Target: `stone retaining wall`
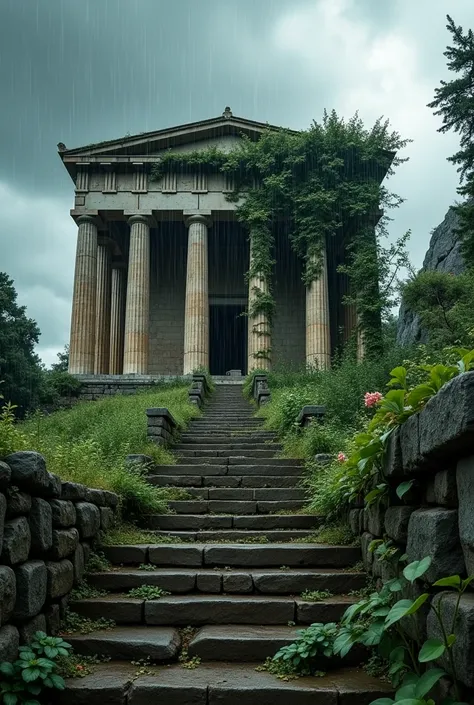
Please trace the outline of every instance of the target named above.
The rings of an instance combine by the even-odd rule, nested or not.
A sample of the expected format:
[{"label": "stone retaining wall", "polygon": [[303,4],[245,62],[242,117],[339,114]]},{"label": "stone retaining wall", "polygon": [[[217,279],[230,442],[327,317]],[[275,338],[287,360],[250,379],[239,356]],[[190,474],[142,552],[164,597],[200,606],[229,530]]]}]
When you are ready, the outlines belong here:
[{"label": "stone retaining wall", "polygon": [[[468,372],[457,377],[443,387],[437,395],[430,399],[423,410],[412,417],[390,436],[383,469],[390,489],[388,502],[363,509],[361,505],[350,511],[350,522],[352,530],[361,536],[363,558],[366,569],[375,576],[384,579],[393,577],[392,568],[368,550],[372,540],[379,538],[390,539],[406,553],[410,562],[431,556],[432,564],[425,576],[430,583],[453,574],[474,575],[474,372]],[[465,685],[474,689],[474,592],[468,592],[461,599],[459,623],[456,629],[457,639],[453,648],[458,674]],[[438,636],[439,627],[433,617],[426,618],[428,607],[420,613],[421,633],[433,638]],[[442,605],[447,619],[453,611],[453,593],[446,593]],[[400,484],[412,480],[413,484],[402,500],[395,491]],[[434,599],[440,600],[440,589]],[[449,664],[443,662],[442,666],[448,670]]]},{"label": "stone retaining wall", "polygon": [[106,530],[114,523],[119,498],[112,492],[89,488],[75,483],[65,482],[47,471],[44,457],[35,452],[18,452],[5,457],[0,463],[0,661],[14,661],[19,644],[28,642],[34,633],[39,630],[56,633],[67,604],[67,597],[73,586],[82,579],[93,542],[101,530]]},{"label": "stone retaining wall", "polygon": [[189,381],[190,377],[168,376],[136,375],[99,375],[95,376],[75,375],[82,384],[79,394],[79,399],[84,400],[93,401],[117,394],[128,395],[132,395],[144,390],[151,389],[158,384],[175,382],[177,380],[185,380]]}]

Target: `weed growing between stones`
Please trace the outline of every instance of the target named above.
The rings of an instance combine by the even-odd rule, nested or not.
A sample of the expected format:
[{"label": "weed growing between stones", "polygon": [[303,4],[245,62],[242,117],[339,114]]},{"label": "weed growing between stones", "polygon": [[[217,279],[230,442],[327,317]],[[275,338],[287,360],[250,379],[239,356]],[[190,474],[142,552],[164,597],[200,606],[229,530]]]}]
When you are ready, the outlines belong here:
[{"label": "weed growing between stones", "polygon": [[152,563],[144,563],[139,565],[138,569],[144,571],[150,572],[156,570],[156,565]]},{"label": "weed growing between stones", "polygon": [[178,659],[182,667],[189,669],[195,669],[200,665],[201,661],[199,656],[189,657],[188,650],[190,643],[199,629],[188,626],[180,629],[179,631],[181,642],[181,650]]},{"label": "weed growing between stones", "polygon": [[171,594],[170,592],[166,591],[161,588],[157,586],[147,585],[142,585],[135,588],[130,589],[128,593],[129,596],[135,598],[149,600],[155,600],[160,598]]},{"label": "weed growing between stones", "polygon": [[361,560],[350,566],[343,569],[341,570],[346,573],[355,573],[364,572],[365,568],[364,564],[362,560]]},{"label": "weed growing between stones", "polygon": [[305,590],[301,595],[301,599],[311,602],[317,602],[333,597],[333,593],[329,591],[325,590]]},{"label": "weed growing between stones", "polygon": [[110,657],[87,656],[71,653],[67,656],[61,656],[57,658],[58,668],[58,673],[64,678],[82,678],[94,672],[95,667],[101,663],[110,661]]},{"label": "weed growing between stones", "polygon": [[133,524],[123,523],[111,529],[103,536],[102,540],[103,546],[138,544],[161,544],[166,543],[173,544],[182,542],[181,538],[160,535],[156,535],[153,531],[139,528]]},{"label": "weed growing between stones", "polygon": [[86,567],[86,573],[91,573],[102,572],[107,571],[111,569],[111,564],[102,552],[91,552]]},{"label": "weed growing between stones", "polygon": [[70,593],[69,596],[71,600],[78,600],[96,598],[102,597],[107,595],[109,593],[105,590],[99,589],[92,586],[86,580],[82,580]]},{"label": "weed growing between stones", "polygon": [[135,660],[131,661],[131,665],[136,666],[138,670],[133,674],[132,680],[136,680],[138,678],[143,676],[147,676],[156,675],[157,666],[151,663],[151,657],[149,656],[145,659]]},{"label": "weed growing between stones", "polygon": [[32,642],[28,645],[19,647],[19,658],[14,662],[1,662],[0,671],[2,679],[0,685],[0,694],[4,705],[16,705],[21,702],[27,705],[40,705],[40,701],[44,701],[45,690],[64,690],[65,686],[64,678],[59,674],[58,657],[68,658],[72,646],[59,637],[49,637],[45,632],[35,632]]},{"label": "weed growing between stones", "polygon": [[61,633],[65,635],[77,633],[85,635],[100,630],[110,630],[115,628],[116,624],[113,620],[109,620],[104,618],[100,618],[96,620],[89,619],[78,614],[67,608],[64,619],[61,625]]}]

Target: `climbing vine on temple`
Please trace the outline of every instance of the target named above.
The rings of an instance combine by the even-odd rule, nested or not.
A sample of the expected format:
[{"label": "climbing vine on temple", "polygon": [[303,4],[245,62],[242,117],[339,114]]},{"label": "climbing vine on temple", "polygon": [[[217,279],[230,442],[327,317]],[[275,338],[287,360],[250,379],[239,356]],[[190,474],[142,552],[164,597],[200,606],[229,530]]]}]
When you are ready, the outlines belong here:
[{"label": "climbing vine on temple", "polygon": [[[351,294],[346,296],[346,304],[355,303],[369,354],[379,354],[381,344],[381,317],[391,306],[393,288],[380,287],[380,257],[384,252],[380,239],[387,235],[388,211],[399,206],[403,200],[380,183],[386,175],[391,176],[399,165],[407,160],[397,154],[409,142],[390,129],[389,122],[378,119],[370,129],[366,128],[357,113],[347,122],[333,111],[324,115],[321,123],[313,122],[309,129],[298,132],[269,129],[256,142],[244,135],[238,146],[229,153],[213,148],[183,153],[167,153],[153,166],[152,177],[158,179],[166,172],[177,168],[191,171],[196,168],[226,173],[233,178],[234,187],[227,199],[237,204],[237,218],[252,235],[252,255],[248,279],[258,278],[267,280],[268,290],[256,290],[248,314],[251,320],[263,314],[271,325],[274,308],[271,281],[274,264],[273,253],[275,233],[280,223],[289,222],[288,236],[292,246],[303,262],[303,281],[307,285],[316,280],[320,274],[322,246],[332,238],[344,238],[347,257],[343,267],[351,282]],[[384,212],[376,226],[377,214],[380,207]],[[267,350],[255,352],[255,357],[266,356]],[[366,271],[360,272],[361,262]]]}]

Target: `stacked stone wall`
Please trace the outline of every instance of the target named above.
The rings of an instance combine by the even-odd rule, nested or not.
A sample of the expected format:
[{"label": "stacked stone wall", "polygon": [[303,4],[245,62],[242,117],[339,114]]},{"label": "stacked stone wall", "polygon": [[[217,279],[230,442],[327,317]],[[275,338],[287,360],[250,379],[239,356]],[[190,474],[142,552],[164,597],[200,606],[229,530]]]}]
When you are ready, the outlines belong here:
[{"label": "stacked stone wall", "polygon": [[169,382],[173,382],[179,379],[186,379],[182,376],[173,376],[167,375],[163,376],[143,375],[123,375],[119,376],[109,375],[98,375],[93,377],[79,377],[82,384],[79,394],[79,399],[85,401],[94,401],[118,394],[127,395],[133,395],[141,391],[153,389],[155,385]]},{"label": "stacked stone wall", "polygon": [[69,592],[83,577],[91,549],[100,531],[108,529],[114,523],[119,498],[112,492],[89,488],[75,483],[61,481],[59,477],[48,472],[44,458],[39,453],[23,451],[11,454],[0,461],[0,661],[14,661],[20,643],[27,643],[37,630],[56,633],[65,611]]},{"label": "stacked stone wall", "polygon": [[[429,401],[421,412],[413,416],[391,436],[385,457],[384,471],[389,487],[389,501],[365,509],[360,505],[350,511],[350,524],[354,533],[361,535],[362,550],[365,567],[373,576],[384,580],[395,576],[392,564],[380,560],[368,547],[374,539],[389,539],[406,554],[410,562],[430,556],[433,561],[425,577],[429,584],[455,573],[463,577],[474,575],[474,372],[468,372],[457,377],[442,388],[440,392]],[[462,597],[453,651],[458,675],[466,686],[474,689],[474,591],[469,591]],[[419,633],[431,638],[439,637],[439,625],[426,604],[417,616]],[[454,594],[434,588],[433,599],[442,601],[442,610],[447,621],[452,617]],[[396,491],[400,483],[414,482],[401,500]],[[442,662],[441,666],[449,670],[449,663]],[[416,597],[418,593],[406,597]]]}]

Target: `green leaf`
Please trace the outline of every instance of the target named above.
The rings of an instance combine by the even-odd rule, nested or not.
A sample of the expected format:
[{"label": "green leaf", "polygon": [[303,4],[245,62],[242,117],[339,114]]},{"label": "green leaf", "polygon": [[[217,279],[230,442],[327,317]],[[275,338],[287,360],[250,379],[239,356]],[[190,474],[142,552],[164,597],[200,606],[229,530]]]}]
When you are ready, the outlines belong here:
[{"label": "green leaf", "polygon": [[425,701],[423,699],[413,698],[408,698],[397,701],[397,705],[426,705]]},{"label": "green leaf", "polygon": [[456,635],[454,634],[449,634],[447,638],[447,644],[448,648],[451,648],[456,641]]},{"label": "green leaf", "polygon": [[404,662],[405,656],[405,648],[401,646],[398,647],[392,650],[389,656],[389,661],[392,663],[400,662]]},{"label": "green leaf", "polygon": [[406,566],[403,571],[403,574],[406,579],[413,583],[417,579],[419,578],[427,571],[431,564],[432,560],[430,556],[428,556],[419,561],[415,561]]},{"label": "green leaf", "polygon": [[402,687],[398,689],[395,695],[395,702],[409,698],[413,698],[415,695],[415,691],[416,685],[415,683],[406,684],[402,685]]},{"label": "green leaf", "polygon": [[434,686],[442,677],[446,675],[445,671],[441,669],[431,669],[424,673],[420,678],[418,682],[415,687],[415,696],[419,698],[423,698]]},{"label": "green leaf", "polygon": [[57,648],[46,645],[44,648],[45,655],[50,658],[55,658],[58,654],[59,652]]},{"label": "green leaf", "polygon": [[397,602],[391,609],[385,620],[385,628],[389,627],[404,617],[412,607],[414,605],[414,601],[406,599],[402,599]]},{"label": "green leaf", "polygon": [[3,701],[4,705],[16,705],[18,701],[18,697],[16,694],[12,693],[4,693],[2,697],[3,697]]},{"label": "green leaf", "polygon": [[413,408],[417,408],[420,404],[424,402],[435,394],[435,391],[431,385],[427,384],[420,384],[415,387],[407,396],[407,404]]},{"label": "green leaf", "polygon": [[65,688],[65,683],[64,679],[60,676],[56,674],[52,674],[51,673],[50,678],[53,684],[53,687],[57,689],[62,690]]},{"label": "green leaf", "polygon": [[424,593],[417,598],[410,609],[407,611],[406,615],[410,615],[415,613],[426,601],[430,596],[428,593]]},{"label": "green leaf", "polygon": [[474,581],[474,575],[472,575],[462,581],[461,587],[463,591]]},{"label": "green leaf", "polygon": [[433,583],[433,586],[438,587],[455,587],[457,588],[461,586],[461,579],[459,575],[455,575],[443,578]]},{"label": "green leaf", "polygon": [[396,493],[399,498],[402,499],[405,494],[410,490],[413,485],[415,481],[416,480],[412,480],[401,483],[396,489]]},{"label": "green leaf", "polygon": [[39,668],[27,668],[22,671],[22,677],[25,682],[31,682],[37,679],[41,676],[41,672]]},{"label": "green leaf", "polygon": [[399,367],[394,368],[390,373],[391,378],[387,385],[389,387],[393,387],[399,385],[402,389],[406,389],[407,383],[407,372],[406,368],[402,366],[397,366]]},{"label": "green leaf", "polygon": [[442,640],[436,638],[432,638],[427,640],[423,645],[419,653],[418,658],[418,662],[424,663],[438,659],[445,651],[446,647]]},{"label": "green leaf", "polygon": [[370,705],[393,705],[394,701],[392,699],[388,698],[378,698],[370,703]]},{"label": "green leaf", "polygon": [[14,673],[14,668],[12,663],[6,662],[2,662],[0,666],[0,671],[3,675],[8,676],[12,676]]}]

